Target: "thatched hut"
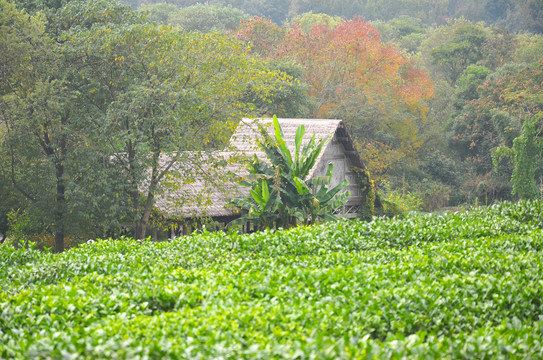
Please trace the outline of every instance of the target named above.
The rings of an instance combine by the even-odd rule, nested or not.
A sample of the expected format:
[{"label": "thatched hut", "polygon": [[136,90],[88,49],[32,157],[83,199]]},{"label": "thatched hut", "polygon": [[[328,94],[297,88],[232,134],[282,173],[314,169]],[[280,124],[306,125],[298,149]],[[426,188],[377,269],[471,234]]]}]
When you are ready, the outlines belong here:
[{"label": "thatched hut", "polygon": [[[195,225],[211,220],[216,224],[225,224],[240,216],[239,212],[228,204],[229,199],[246,195],[248,190],[232,181],[225,180],[218,184],[213,180],[229,172],[241,175],[246,171],[243,166],[232,159],[245,156],[266,158],[258,146],[261,136],[258,127],[258,123],[268,129],[268,133],[273,134],[272,119],[242,119],[230,141],[230,147],[228,151],[217,152],[213,154],[215,163],[223,163],[222,167],[207,168],[202,176],[171,191],[167,191],[157,198],[157,207],[164,216],[179,225],[170,235],[177,235],[188,232]],[[295,134],[298,127],[303,124],[306,131],[304,142],[309,142],[314,133],[317,140],[331,138],[319,156],[309,176],[315,177],[324,175],[330,162],[334,165],[333,176],[331,185],[335,186],[347,178],[350,184],[346,189],[351,194],[346,205],[336,211],[337,215],[350,218],[359,217],[368,213],[371,200],[367,198],[372,190],[364,165],[355,147],[352,139],[343,121],[326,119],[278,119],[284,134],[287,147],[294,152],[295,145]],[[201,201],[196,202],[178,201],[182,197],[187,201],[187,194],[192,194]],[[181,179],[184,175],[179,171],[178,175]]]}]

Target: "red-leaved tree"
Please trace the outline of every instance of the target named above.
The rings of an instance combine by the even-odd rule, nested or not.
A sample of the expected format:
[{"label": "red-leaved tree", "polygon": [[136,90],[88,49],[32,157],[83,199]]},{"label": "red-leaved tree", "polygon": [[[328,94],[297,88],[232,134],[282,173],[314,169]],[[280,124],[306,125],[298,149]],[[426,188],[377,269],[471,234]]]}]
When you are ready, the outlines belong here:
[{"label": "red-leaved tree", "polygon": [[418,132],[424,121],[428,110],[426,102],[433,96],[433,85],[428,75],[420,70],[394,47],[381,42],[379,33],[371,24],[358,18],[343,22],[334,27],[315,25],[310,32],[304,32],[297,23],[281,28],[263,18],[255,18],[241,25],[237,37],[254,43],[253,52],[269,59],[283,58],[291,59],[303,66],[303,79],[309,86],[309,94],[314,104],[313,112],[307,115],[317,118],[341,118],[351,125],[362,154],[373,176],[377,179],[384,178],[388,169],[398,163],[416,158],[416,150],[422,145]]}]

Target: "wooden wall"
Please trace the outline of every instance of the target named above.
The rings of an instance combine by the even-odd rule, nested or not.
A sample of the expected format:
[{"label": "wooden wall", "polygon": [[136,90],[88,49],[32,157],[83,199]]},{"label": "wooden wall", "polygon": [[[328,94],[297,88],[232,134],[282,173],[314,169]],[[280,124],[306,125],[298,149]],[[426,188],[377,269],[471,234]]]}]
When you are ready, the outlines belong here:
[{"label": "wooden wall", "polygon": [[[329,163],[331,162],[334,166],[332,177],[331,187],[335,186],[342,182],[346,178],[350,184],[344,191],[349,191],[351,195],[346,205],[349,208],[354,211],[354,207],[357,207],[363,204],[363,198],[361,192],[361,185],[359,181],[353,165],[346,153],[346,150],[340,141],[338,141],[337,136],[334,136],[324,150],[323,155],[315,173],[315,176],[321,176],[325,175]],[[344,210],[349,212],[349,209]]]}]

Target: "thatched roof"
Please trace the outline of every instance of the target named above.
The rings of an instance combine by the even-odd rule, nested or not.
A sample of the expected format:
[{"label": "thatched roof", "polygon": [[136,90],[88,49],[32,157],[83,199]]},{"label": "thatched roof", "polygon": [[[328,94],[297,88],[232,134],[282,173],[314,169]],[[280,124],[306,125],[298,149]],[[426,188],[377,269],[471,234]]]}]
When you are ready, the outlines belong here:
[{"label": "thatched roof", "polygon": [[[201,177],[195,176],[192,182],[183,183],[185,177],[183,167],[173,171],[170,180],[172,184],[177,181],[180,185],[177,189],[166,191],[157,198],[156,206],[169,218],[214,217],[222,217],[237,216],[233,208],[225,207],[231,198],[248,194],[248,190],[232,181],[222,181],[218,184],[213,184],[214,180],[222,176],[223,180],[228,172],[240,175],[247,171],[233,159],[241,155],[256,156],[260,158],[265,158],[264,153],[259,149],[258,143],[261,138],[257,123],[265,127],[273,138],[273,124],[271,119],[242,119],[230,141],[231,150],[213,153],[210,157],[215,157],[215,163],[222,162],[224,166],[202,168]],[[295,148],[295,134],[298,127],[303,124],[306,131],[303,142],[308,143],[314,133],[316,140],[325,140],[334,135],[343,146],[352,164],[362,169],[364,167],[351,138],[342,120],[318,119],[278,119],[284,134],[288,149],[293,153]],[[309,176],[313,175],[313,170],[318,169],[329,142],[323,150]],[[202,204],[196,202],[191,204],[183,201],[193,198],[204,197],[206,201]]]},{"label": "thatched roof", "polygon": [[243,170],[241,164],[232,162],[233,152],[229,151],[218,151],[204,154],[200,153],[190,153],[188,162],[180,163],[171,169],[169,175],[164,181],[164,191],[156,197],[155,206],[169,219],[193,218],[227,216],[233,216],[233,209],[225,208],[229,198],[246,194],[246,190],[228,177],[229,172],[236,174]]},{"label": "thatched roof", "polygon": [[[341,124],[341,120],[315,119],[277,119],[282,129],[286,143],[288,149],[294,154],[295,146],[295,135],[297,130],[300,125],[304,125],[306,133],[303,139],[303,144],[307,144],[315,133],[316,141],[325,140],[334,135],[336,130]],[[261,135],[257,125],[263,126],[273,138],[274,131],[272,119],[242,119],[230,141],[230,145],[236,150],[251,156],[256,155],[260,158],[265,158],[264,154],[258,147],[257,142],[261,139]],[[316,162],[317,165],[324,154],[324,150],[319,156]],[[316,166],[312,170],[316,170]]]}]

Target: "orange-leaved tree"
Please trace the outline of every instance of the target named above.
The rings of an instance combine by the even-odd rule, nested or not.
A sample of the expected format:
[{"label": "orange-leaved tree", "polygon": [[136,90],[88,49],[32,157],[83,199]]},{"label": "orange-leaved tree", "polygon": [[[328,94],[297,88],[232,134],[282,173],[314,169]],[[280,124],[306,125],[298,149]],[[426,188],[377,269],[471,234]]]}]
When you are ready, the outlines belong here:
[{"label": "orange-leaved tree", "polygon": [[256,16],[248,20],[242,20],[234,36],[240,40],[252,43],[252,52],[266,58],[274,57],[285,35],[285,29],[272,22],[271,19]]},{"label": "orange-leaved tree", "polygon": [[[319,118],[341,118],[351,125],[361,152],[373,177],[377,180],[384,178],[388,170],[397,163],[415,159],[417,149],[422,145],[418,132],[424,121],[428,110],[426,103],[433,95],[433,85],[428,75],[419,69],[408,59],[392,46],[381,42],[379,32],[368,22],[356,18],[349,21],[343,21],[335,26],[314,25],[310,32],[304,31],[295,21],[285,32],[284,37],[279,40],[275,35],[272,47],[268,41],[266,48],[260,48],[262,33],[255,31],[249,32],[242,27],[237,37],[253,42],[256,48],[254,52],[268,58],[291,58],[304,67],[303,79],[309,86],[309,94],[315,105],[311,116]],[[251,28],[262,30],[265,23],[261,18]],[[278,28],[274,28],[274,34],[279,34]]]}]

